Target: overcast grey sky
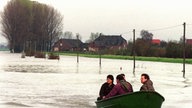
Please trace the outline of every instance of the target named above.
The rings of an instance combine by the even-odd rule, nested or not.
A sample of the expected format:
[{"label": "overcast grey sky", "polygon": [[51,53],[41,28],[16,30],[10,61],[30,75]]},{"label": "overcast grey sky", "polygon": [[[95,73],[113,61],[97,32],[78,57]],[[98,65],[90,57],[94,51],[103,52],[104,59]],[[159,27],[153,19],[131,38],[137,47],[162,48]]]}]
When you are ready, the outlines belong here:
[{"label": "overcast grey sky", "polygon": [[[165,40],[178,40],[183,34],[183,29],[182,25],[184,21],[188,24],[192,24],[192,13],[191,15],[192,8],[191,3],[192,5],[192,0],[34,0],[39,2],[51,5],[59,11],[64,17],[64,31],[70,31],[74,33],[80,33],[84,41],[89,38],[91,32],[99,32],[110,35],[117,34],[121,34],[127,39],[131,39],[132,35],[131,31],[136,28],[136,36],[139,37],[139,34],[142,29],[148,30],[154,34],[154,38]],[[187,38],[192,38],[192,25],[187,25]],[[3,11],[3,8],[6,4],[8,0],[0,0],[0,11]],[[170,29],[157,30],[156,29],[166,28],[168,27]],[[0,36],[0,42],[4,40]],[[174,27],[170,28],[169,27]]]}]

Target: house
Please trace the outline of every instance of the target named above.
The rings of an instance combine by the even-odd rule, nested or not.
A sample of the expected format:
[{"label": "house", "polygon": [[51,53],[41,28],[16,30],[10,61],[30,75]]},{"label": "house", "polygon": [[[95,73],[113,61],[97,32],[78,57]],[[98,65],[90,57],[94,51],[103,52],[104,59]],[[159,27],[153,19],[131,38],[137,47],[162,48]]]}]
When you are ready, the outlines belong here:
[{"label": "house", "polygon": [[94,41],[90,43],[88,48],[90,52],[91,51],[95,51],[93,52],[106,49],[122,49],[127,47],[127,41],[120,35],[102,35],[100,36],[94,40]]},{"label": "house", "polygon": [[89,43],[83,43],[83,51],[88,51]]},{"label": "house", "polygon": [[151,43],[156,45],[160,45],[161,41],[158,39],[152,39]]},{"label": "house", "polygon": [[186,39],[186,43],[190,45],[192,45],[192,39]]},{"label": "house", "polygon": [[53,46],[53,51],[78,51],[76,50],[80,51],[84,48],[82,47],[83,45],[82,41],[78,39],[60,39],[60,40],[56,42]]}]

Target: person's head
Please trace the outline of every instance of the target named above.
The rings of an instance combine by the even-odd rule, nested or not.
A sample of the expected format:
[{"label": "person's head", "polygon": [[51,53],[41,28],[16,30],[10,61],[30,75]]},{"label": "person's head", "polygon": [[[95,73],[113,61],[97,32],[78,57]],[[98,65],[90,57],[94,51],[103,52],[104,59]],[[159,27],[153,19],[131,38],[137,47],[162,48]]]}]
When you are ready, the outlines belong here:
[{"label": "person's head", "polygon": [[124,77],[120,74],[118,75],[117,75],[116,79],[117,83],[122,80],[124,80]]},{"label": "person's head", "polygon": [[108,75],[107,78],[107,82],[108,84],[112,84],[114,80],[114,79],[113,75]]},{"label": "person's head", "polygon": [[121,73],[123,74],[119,74],[122,75],[125,80],[125,74]]},{"label": "person's head", "polygon": [[142,74],[141,75],[141,83],[145,83],[146,81],[150,79],[149,75],[144,73]]}]

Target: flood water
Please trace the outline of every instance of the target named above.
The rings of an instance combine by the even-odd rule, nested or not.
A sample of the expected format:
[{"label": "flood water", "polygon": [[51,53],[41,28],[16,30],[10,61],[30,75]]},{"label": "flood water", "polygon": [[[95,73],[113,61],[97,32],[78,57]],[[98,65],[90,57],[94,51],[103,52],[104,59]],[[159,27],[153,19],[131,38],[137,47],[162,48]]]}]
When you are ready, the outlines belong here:
[{"label": "flood water", "polygon": [[[182,78],[182,64],[180,64],[153,62],[136,61],[136,67],[135,78],[133,75],[133,62],[129,60],[120,60],[102,59],[101,68],[99,65],[99,59],[92,58],[88,58],[80,57],[78,65],[76,61],[76,57],[72,56],[60,56],[60,61],[56,60],[40,59],[32,57],[21,58],[21,54],[11,54],[8,52],[0,52],[0,108],[20,108],[18,107],[26,108],[30,107],[31,108],[94,108],[96,107],[95,103],[101,84],[104,83],[108,74],[112,74],[115,78],[117,74],[122,73],[126,74],[126,78],[133,86],[134,91],[138,91],[141,85],[140,80],[140,73],[148,73],[150,76],[156,90],[158,92],[165,97],[165,101],[162,106],[162,108],[191,108],[192,104],[192,65],[186,65],[186,79]],[[119,68],[122,67],[122,70]]]}]

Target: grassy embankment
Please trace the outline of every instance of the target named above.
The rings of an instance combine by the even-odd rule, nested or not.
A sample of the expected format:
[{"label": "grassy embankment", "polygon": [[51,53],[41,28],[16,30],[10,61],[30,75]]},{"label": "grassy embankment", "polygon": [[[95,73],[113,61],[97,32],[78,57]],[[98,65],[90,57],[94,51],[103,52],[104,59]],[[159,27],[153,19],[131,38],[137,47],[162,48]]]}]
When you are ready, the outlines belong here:
[{"label": "grassy embankment", "polygon": [[0,48],[0,51],[9,51],[9,49],[5,48]]},{"label": "grassy embankment", "polygon": [[[181,58],[169,58],[153,57],[144,57],[136,56],[136,57],[135,59],[139,61],[146,61],[161,62],[176,63],[183,63],[183,59]],[[108,59],[116,59],[129,60],[133,60],[133,57],[132,56],[128,56],[114,55],[103,55],[100,57]],[[84,57],[95,58],[99,58],[99,55],[93,54],[84,54],[80,53],[79,56]],[[59,55],[75,56],[77,56],[77,54],[75,53],[61,53],[60,51]],[[186,59],[186,64],[192,64],[192,59],[190,58],[191,59]]]}]

